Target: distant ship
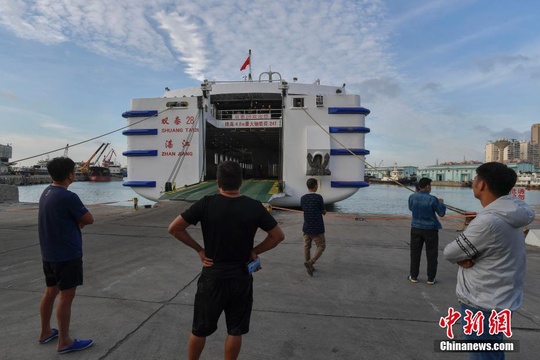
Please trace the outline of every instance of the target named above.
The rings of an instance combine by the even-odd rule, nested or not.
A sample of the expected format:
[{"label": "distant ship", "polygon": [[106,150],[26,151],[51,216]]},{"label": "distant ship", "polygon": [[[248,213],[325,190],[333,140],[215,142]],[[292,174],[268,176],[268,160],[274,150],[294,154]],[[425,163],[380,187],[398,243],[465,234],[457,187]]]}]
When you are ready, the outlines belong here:
[{"label": "distant ship", "polygon": [[32,166],[31,170],[29,171],[33,174],[38,175],[48,175],[48,171],[47,166],[50,160],[48,158],[45,160],[38,160],[37,164]]},{"label": "distant ship", "polygon": [[89,181],[98,182],[106,182],[111,181],[111,173],[109,169],[109,168],[101,166],[89,166],[88,169],[87,174]]},{"label": "distant ship", "polygon": [[[117,154],[115,152],[112,148],[108,154],[104,156],[100,166],[99,163],[99,159],[104,153],[106,149],[111,143],[102,143],[98,148],[91,156],[88,160],[82,163],[79,169],[79,172],[83,179],[94,182],[107,182],[113,180],[122,180],[122,169],[120,164],[112,160],[112,156]],[[92,161],[99,152],[95,162]]]},{"label": "distant ship", "polygon": [[540,189],[540,174],[538,173],[518,173],[518,176],[517,181],[515,186],[518,187],[524,187],[528,189]]},{"label": "distant ship", "polygon": [[360,96],[346,94],[345,85],[339,86],[321,85],[319,79],[311,84],[284,81],[278,72],[263,72],[257,81],[251,81],[251,75],[244,81],[229,82],[205,81],[198,87],[168,90],[161,97],[132,100],[131,109],[122,115],[128,120],[129,129],[122,131],[127,138],[127,179],[124,183],[141,196],[153,201],[162,200],[179,200],[194,201],[217,191],[215,183],[217,166],[223,160],[233,160],[239,162],[243,170],[244,180],[241,193],[274,206],[299,206],[301,196],[307,192],[306,179],[313,177],[319,181],[319,192],[328,205],[350,197],[361,188],[369,185],[364,179],[364,160],[369,151],[364,148],[364,135],[370,131],[365,125],[365,117],[371,112],[360,105]]},{"label": "distant ship", "polygon": [[369,180],[370,183],[396,184],[400,184],[407,185],[416,182],[417,178],[415,177],[409,177],[405,176],[404,171],[398,168],[395,162],[392,170],[387,172],[382,178],[370,177]]},{"label": "distant ship", "polygon": [[105,161],[105,159],[102,163],[102,167],[108,169],[110,177],[110,180],[122,180],[124,176],[125,178],[124,172],[124,168],[122,168],[121,164],[111,161]]}]

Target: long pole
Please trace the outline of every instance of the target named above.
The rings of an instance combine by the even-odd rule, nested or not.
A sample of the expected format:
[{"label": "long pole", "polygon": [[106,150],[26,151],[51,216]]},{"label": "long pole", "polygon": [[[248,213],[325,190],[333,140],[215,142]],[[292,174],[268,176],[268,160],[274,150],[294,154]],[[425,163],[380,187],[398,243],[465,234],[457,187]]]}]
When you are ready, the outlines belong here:
[{"label": "long pole", "polygon": [[248,80],[251,81],[252,81],[252,76],[251,72],[252,74],[251,67],[251,49],[249,49],[248,55],[249,59],[248,66],[249,66],[248,75]]}]

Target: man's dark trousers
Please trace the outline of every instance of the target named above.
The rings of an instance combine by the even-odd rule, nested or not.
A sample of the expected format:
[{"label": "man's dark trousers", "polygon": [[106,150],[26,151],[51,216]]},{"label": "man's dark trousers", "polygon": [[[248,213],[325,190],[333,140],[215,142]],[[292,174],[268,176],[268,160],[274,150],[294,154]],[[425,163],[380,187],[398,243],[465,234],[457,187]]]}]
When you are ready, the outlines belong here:
[{"label": "man's dark trousers", "polygon": [[430,230],[411,228],[410,255],[411,260],[410,264],[410,276],[413,278],[418,278],[423,245],[426,244],[427,269],[428,281],[433,281],[436,277],[438,261],[438,230]]}]

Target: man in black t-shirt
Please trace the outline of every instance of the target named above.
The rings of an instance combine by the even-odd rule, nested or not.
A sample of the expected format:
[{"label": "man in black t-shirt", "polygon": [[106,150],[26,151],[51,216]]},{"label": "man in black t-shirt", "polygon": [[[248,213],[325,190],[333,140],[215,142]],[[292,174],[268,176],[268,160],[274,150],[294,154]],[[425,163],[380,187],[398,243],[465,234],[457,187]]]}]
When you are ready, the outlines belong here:
[{"label": "man in black t-shirt", "polygon": [[[194,316],[188,351],[188,359],[199,359],[205,345],[206,337],[215,332],[220,314],[225,311],[228,335],[225,342],[225,359],[236,359],[241,349],[242,335],[248,332],[253,299],[252,276],[247,270],[247,263],[251,260],[256,260],[259,255],[277,246],[284,238],[284,234],[275,220],[260,202],[239,194],[242,181],[242,170],[237,162],[227,161],[219,164],[217,174],[217,184],[220,194],[204,197],[170,223],[168,230],[173,236],[197,252],[203,264],[203,268],[198,284],[194,307]],[[191,225],[195,225],[201,221],[204,247],[194,240],[185,229]],[[259,227],[268,233],[266,238],[254,248],[254,237]]]},{"label": "man in black t-shirt", "polygon": [[[303,230],[304,248],[304,264],[309,275],[313,277],[314,265],[326,248],[325,235],[325,230],[323,216],[326,212],[324,205],[324,201],[322,195],[315,193],[318,189],[318,181],[314,178],[309,178],[306,183],[309,193],[302,196],[301,199],[301,205],[304,216]],[[315,242],[316,248],[315,253],[311,257],[311,250],[312,242]]]}]

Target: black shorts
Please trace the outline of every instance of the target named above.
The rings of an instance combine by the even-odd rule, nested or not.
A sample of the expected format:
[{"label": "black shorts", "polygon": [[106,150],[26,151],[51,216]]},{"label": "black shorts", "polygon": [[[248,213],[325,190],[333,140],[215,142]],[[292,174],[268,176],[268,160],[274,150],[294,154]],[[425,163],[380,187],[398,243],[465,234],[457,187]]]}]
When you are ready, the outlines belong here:
[{"label": "black shorts", "polygon": [[216,331],[219,318],[222,312],[225,311],[227,329],[228,335],[239,336],[248,333],[253,301],[253,277],[244,270],[239,277],[223,277],[205,274],[204,270],[198,281],[197,292],[195,296],[194,315],[192,330],[193,335],[200,337],[205,337],[210,335]]},{"label": "black shorts", "polygon": [[43,261],[43,270],[45,275],[45,279],[47,287],[58,286],[59,290],[67,290],[83,284],[83,265],[82,258],[65,262],[51,262]]}]

